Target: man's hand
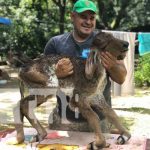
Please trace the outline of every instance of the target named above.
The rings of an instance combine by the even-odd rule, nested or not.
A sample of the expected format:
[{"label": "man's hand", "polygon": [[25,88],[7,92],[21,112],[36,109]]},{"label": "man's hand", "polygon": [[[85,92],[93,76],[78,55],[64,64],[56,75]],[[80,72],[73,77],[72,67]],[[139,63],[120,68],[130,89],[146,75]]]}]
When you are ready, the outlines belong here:
[{"label": "man's hand", "polygon": [[119,62],[113,55],[108,52],[102,52],[101,54],[101,58],[103,66],[107,69],[105,70],[108,70],[116,66]]},{"label": "man's hand", "polygon": [[103,66],[104,66],[109,73],[110,76],[112,80],[118,83],[118,84],[122,84],[125,80],[125,79],[127,72],[126,67],[125,69],[124,61],[122,60],[118,60],[112,55],[108,52],[102,52],[101,54],[101,58]]},{"label": "man's hand", "polygon": [[61,61],[60,59],[56,65],[56,70],[55,71],[58,78],[62,78],[67,76],[73,74],[73,66],[69,58],[62,58]]}]

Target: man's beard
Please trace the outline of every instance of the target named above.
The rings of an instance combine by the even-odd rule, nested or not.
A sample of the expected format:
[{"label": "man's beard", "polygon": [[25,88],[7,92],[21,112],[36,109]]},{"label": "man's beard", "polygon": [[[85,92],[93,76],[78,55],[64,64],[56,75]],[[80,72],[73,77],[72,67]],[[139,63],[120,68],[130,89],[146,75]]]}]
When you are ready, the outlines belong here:
[{"label": "man's beard", "polygon": [[85,39],[86,39],[91,35],[92,31],[88,34],[83,32],[76,29],[74,29],[75,34],[79,37],[84,40]]}]

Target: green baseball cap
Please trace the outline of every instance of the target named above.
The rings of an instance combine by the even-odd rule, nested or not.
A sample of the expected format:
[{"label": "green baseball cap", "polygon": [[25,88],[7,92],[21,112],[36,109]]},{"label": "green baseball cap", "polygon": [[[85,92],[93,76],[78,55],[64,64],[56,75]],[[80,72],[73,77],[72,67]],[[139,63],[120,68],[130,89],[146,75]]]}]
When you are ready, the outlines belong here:
[{"label": "green baseball cap", "polygon": [[74,11],[78,13],[81,13],[87,10],[93,11],[95,14],[97,10],[96,6],[92,1],[88,0],[79,0],[74,4],[73,11]]}]

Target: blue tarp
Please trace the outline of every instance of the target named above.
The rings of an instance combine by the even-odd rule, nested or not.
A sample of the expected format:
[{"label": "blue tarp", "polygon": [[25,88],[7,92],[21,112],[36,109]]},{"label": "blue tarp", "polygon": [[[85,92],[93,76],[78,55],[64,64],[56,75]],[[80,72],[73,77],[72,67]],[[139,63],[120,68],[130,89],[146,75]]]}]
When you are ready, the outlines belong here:
[{"label": "blue tarp", "polygon": [[10,25],[11,24],[11,20],[7,18],[0,17],[0,24]]},{"label": "blue tarp", "polygon": [[141,56],[145,54],[150,53],[150,32],[146,32],[144,33],[140,33],[138,34],[139,48],[139,53]]}]

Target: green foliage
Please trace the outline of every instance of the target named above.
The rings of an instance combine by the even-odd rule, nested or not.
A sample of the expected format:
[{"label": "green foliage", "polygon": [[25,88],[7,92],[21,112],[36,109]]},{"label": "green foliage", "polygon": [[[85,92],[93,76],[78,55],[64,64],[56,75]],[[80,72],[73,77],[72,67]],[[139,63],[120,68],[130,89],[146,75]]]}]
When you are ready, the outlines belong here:
[{"label": "green foliage", "polygon": [[[127,12],[128,17],[124,18],[121,24],[123,25],[124,24],[123,30],[124,29],[126,29],[136,27],[140,25],[141,26],[148,25],[150,21],[150,6],[148,1],[150,0],[135,0],[137,1],[132,1],[129,6],[128,6],[126,10],[127,10],[128,14]],[[125,26],[126,24],[126,28]]]},{"label": "green foliage", "polygon": [[[22,1],[14,0],[9,0],[5,3],[3,0],[0,2],[0,16],[1,16],[10,18],[12,21],[12,25],[8,27],[5,26],[5,28],[9,28],[9,31],[3,28],[0,28],[0,32],[1,34],[0,38],[1,44],[3,48],[6,52],[11,49],[11,50],[19,52],[23,52],[27,54],[29,56],[33,58],[42,53],[46,44],[50,37],[59,34],[59,29],[60,25],[59,20],[60,20],[59,15],[59,9],[52,1],[44,0],[46,1],[36,0],[20,0]],[[71,27],[66,23],[64,22],[65,28],[66,30]],[[69,20],[68,15],[66,15],[66,20]]]},{"label": "green foliage", "polygon": [[[0,25],[0,49],[2,49],[6,52],[11,49],[12,51],[25,52],[29,56],[34,58],[39,54],[43,52],[43,50],[47,42],[52,36],[57,35],[61,33],[70,31],[72,28],[72,24],[70,20],[70,12],[72,9],[72,5],[76,0],[45,0],[4,0],[0,0],[0,16],[9,18],[13,21],[11,26],[4,26]],[[137,0],[133,1],[129,0],[113,0],[115,1],[109,0],[93,0],[97,5],[99,9],[99,13],[97,16],[99,22],[103,24],[106,28],[114,30],[130,30],[130,28],[143,25],[147,25],[150,21],[150,9],[149,0]]]},{"label": "green foliage", "polygon": [[138,66],[135,72],[135,82],[136,86],[149,86],[150,84],[150,54],[147,54],[145,55],[141,57],[140,57]]},{"label": "green foliage", "polygon": [[150,4],[149,6],[150,0],[133,0],[135,1],[129,0],[107,0],[97,0],[99,8],[99,13],[100,11],[99,18],[100,16],[100,21],[106,28],[114,30],[123,30],[129,31],[131,28],[141,26],[148,25],[150,21]]}]

